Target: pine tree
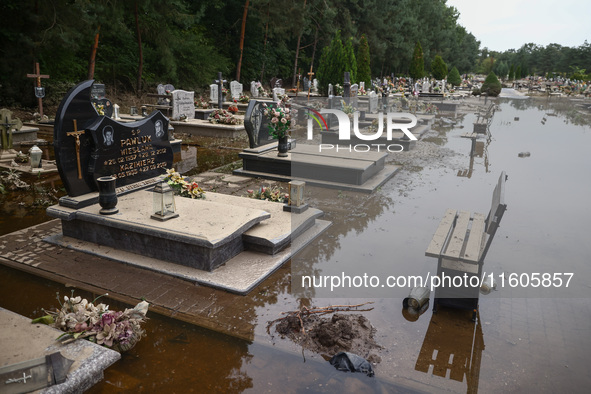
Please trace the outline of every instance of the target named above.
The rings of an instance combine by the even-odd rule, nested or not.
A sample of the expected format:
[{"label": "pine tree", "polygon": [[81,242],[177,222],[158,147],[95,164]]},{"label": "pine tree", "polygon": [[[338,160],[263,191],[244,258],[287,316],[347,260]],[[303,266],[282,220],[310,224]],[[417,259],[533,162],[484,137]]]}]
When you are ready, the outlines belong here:
[{"label": "pine tree", "polygon": [[434,59],[431,64],[431,72],[434,78],[438,80],[441,80],[445,78],[448,72],[448,70],[447,66],[440,55],[436,55]]},{"label": "pine tree", "polygon": [[345,60],[345,71],[350,73],[350,81],[352,85],[357,82],[358,67],[353,47],[353,39],[351,36],[347,41],[347,42],[344,48]]},{"label": "pine tree", "polygon": [[319,82],[319,86],[321,93],[326,94],[328,90],[328,84],[342,84],[345,68],[345,55],[339,29],[335,34],[335,36],[329,46],[323,49],[317,74]]},{"label": "pine tree", "polygon": [[498,96],[501,91],[502,87],[500,82],[494,72],[490,72],[484,82],[481,88],[481,93],[488,93],[489,96]]},{"label": "pine tree", "polygon": [[418,40],[414,50],[413,57],[410,67],[410,75],[414,80],[422,78],[425,75],[424,70],[424,62],[422,46]]},{"label": "pine tree", "polygon": [[357,63],[357,82],[365,82],[366,89],[371,86],[371,77],[370,56],[369,47],[367,39],[364,34],[363,36],[362,34],[356,57]]},{"label": "pine tree", "polygon": [[509,70],[508,79],[510,80],[514,80],[515,78],[515,69],[513,64],[512,63]]},{"label": "pine tree", "polygon": [[449,73],[447,81],[453,86],[460,86],[462,81],[458,69],[454,66]]}]

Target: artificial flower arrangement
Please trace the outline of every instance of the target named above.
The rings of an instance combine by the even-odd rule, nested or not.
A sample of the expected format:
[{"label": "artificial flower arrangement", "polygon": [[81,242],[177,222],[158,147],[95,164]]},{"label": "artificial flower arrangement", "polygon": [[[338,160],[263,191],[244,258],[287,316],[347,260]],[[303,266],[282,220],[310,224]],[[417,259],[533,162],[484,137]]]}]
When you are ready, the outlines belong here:
[{"label": "artificial flower arrangement", "polygon": [[269,201],[287,203],[289,200],[289,194],[283,193],[280,188],[275,186],[273,187],[267,187],[263,186],[257,190],[247,190],[248,197],[251,198]]},{"label": "artificial flower arrangement", "polygon": [[236,114],[238,112],[237,101],[238,100],[234,99],[232,104],[228,107],[228,111],[232,113],[232,114]]},{"label": "artificial flower arrangement", "polygon": [[276,138],[281,138],[288,135],[292,120],[292,114],[288,103],[290,99],[286,94],[280,99],[275,106],[268,106],[264,102],[263,106],[264,110],[263,113],[269,121],[268,126],[269,134]]},{"label": "artificial flower arrangement", "polygon": [[208,118],[209,122],[216,124],[220,124],[237,125],[242,124],[242,120],[235,117],[233,114],[226,110],[222,109],[216,109],[210,113]]},{"label": "artificial flower arrangement", "polygon": [[256,88],[258,91],[260,97],[268,97],[268,93],[265,90],[260,82],[256,82]]},{"label": "artificial flower arrangement", "polygon": [[245,95],[246,94],[241,94],[238,100],[241,104],[245,104],[249,102],[250,99],[249,96]]},{"label": "artificial flower arrangement", "polygon": [[72,290],[71,297],[65,296],[62,303],[58,292],[57,297],[61,307],[58,311],[49,311],[42,309],[48,315],[32,320],[33,324],[44,323],[65,332],[56,339],[64,343],[82,338],[119,352],[129,351],[146,333],[140,326],[145,322],[149,304],[144,300],[131,309],[126,309],[122,312],[109,310],[109,306],[102,303],[95,304],[101,295],[91,302],[78,296],[74,298]]},{"label": "artificial flower arrangement", "polygon": [[343,86],[339,84],[335,84],[334,87],[336,95],[337,96],[342,96],[344,92],[344,90]]},{"label": "artificial flower arrangement", "polygon": [[173,190],[175,193],[177,195],[194,199],[205,199],[205,192],[199,186],[197,182],[189,182],[184,179],[180,174],[173,169],[167,169],[167,175],[164,179]]},{"label": "artificial flower arrangement", "polygon": [[359,87],[358,91],[358,95],[367,95],[367,93],[365,89],[363,88],[365,87]]},{"label": "artificial flower arrangement", "polygon": [[104,105],[95,103],[96,102],[92,102],[92,104],[98,114],[102,116],[105,115],[104,109]]},{"label": "artificial flower arrangement", "polygon": [[195,101],[195,106],[204,109],[208,109],[209,107],[209,103],[206,99],[201,96],[196,100]]}]

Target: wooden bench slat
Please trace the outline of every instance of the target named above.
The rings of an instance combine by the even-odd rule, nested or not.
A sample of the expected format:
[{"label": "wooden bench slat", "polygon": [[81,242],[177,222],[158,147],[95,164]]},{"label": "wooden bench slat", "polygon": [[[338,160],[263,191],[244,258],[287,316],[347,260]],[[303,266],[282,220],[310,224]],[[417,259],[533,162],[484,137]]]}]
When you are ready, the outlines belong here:
[{"label": "wooden bench slat", "polygon": [[460,211],[458,215],[454,229],[446,249],[443,254],[443,256],[454,259],[459,259],[461,254],[469,224],[470,220],[470,212],[466,211]]},{"label": "wooden bench slat", "polygon": [[439,257],[441,254],[445,245],[445,243],[453,227],[454,222],[456,214],[456,210],[451,209],[447,209],[425,253],[426,256],[433,257]]},{"label": "wooden bench slat", "polygon": [[472,226],[470,232],[466,245],[465,251],[462,260],[474,263],[478,263],[479,258],[482,248],[484,239],[485,229],[485,215],[478,213],[474,213],[472,222]]}]

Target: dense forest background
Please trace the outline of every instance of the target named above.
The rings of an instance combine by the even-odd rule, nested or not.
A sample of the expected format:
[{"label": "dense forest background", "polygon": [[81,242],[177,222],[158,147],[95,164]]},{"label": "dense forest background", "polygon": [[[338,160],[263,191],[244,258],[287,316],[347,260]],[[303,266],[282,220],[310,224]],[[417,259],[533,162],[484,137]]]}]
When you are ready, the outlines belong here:
[{"label": "dense forest background", "polygon": [[51,78],[42,80],[48,96],[62,97],[69,87],[91,76],[108,86],[111,92],[124,91],[139,94],[146,91],[153,92],[157,83],[171,83],[178,88],[198,91],[206,88],[221,70],[226,80],[238,79],[244,84],[256,79],[266,85],[272,77],[283,78],[284,87],[292,85],[298,71],[305,75],[312,67],[317,71],[323,50],[337,35],[356,50],[365,35],[369,47],[371,75],[378,78],[387,75],[408,75],[416,44],[420,42],[427,74],[436,55],[440,55],[450,69],[455,66],[461,73],[487,73],[492,70],[502,77],[512,71],[514,77],[536,74],[584,75],[591,67],[591,45],[586,42],[575,48],[552,44],[542,47],[532,43],[523,45],[520,49],[497,53],[480,47],[480,42],[458,23],[458,11],[443,0],[207,0],[2,0],[0,7],[3,22],[0,26],[0,105],[34,105],[35,100],[27,74],[34,72],[33,64],[39,61],[42,74],[49,74]]}]

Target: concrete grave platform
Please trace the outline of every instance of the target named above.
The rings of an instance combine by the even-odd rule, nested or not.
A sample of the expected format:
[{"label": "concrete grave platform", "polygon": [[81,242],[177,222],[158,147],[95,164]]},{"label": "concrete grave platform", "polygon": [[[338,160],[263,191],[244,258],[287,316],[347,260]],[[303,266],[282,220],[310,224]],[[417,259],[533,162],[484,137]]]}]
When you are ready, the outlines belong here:
[{"label": "concrete grave platform", "polygon": [[[291,255],[316,237],[329,226],[329,222],[317,220],[323,213],[313,207],[298,215],[283,211],[283,204],[279,203],[208,192],[203,200],[175,197],[179,217],[162,223],[151,219],[152,193],[144,190],[135,192],[121,197],[117,206],[121,212],[111,216],[99,215],[99,205],[93,205],[79,210],[58,206],[48,207],[48,215],[62,219],[62,234],[50,236],[45,240],[51,243],[111,259],[187,280],[241,294],[246,294],[289,259]],[[298,247],[293,246],[296,239]]]},{"label": "concrete grave platform", "polygon": [[401,167],[384,163],[388,153],[380,152],[350,152],[345,149],[336,149],[320,151],[319,145],[307,145],[299,144],[289,152],[287,157],[277,157],[277,143],[273,143],[263,146],[245,150],[238,155],[243,159],[243,168],[233,171],[235,175],[257,177],[279,181],[289,181],[293,179],[298,179],[317,186],[370,193],[390,179]]},{"label": "concrete grave platform", "polygon": [[[67,393],[84,392],[103,379],[103,371],[121,358],[121,355],[117,352],[82,339],[64,345],[55,341],[63,332],[43,324],[31,324],[31,319],[0,307],[0,345],[2,349],[0,353],[0,367],[6,367],[31,360],[37,359],[56,352],[60,352],[62,356],[74,362],[68,371],[66,382],[48,387],[40,392],[47,393]],[[21,389],[25,388],[26,383],[20,382]]]},{"label": "concrete grave platform", "polygon": [[192,119],[188,121],[172,121],[170,122],[174,129],[175,133],[183,133],[197,136],[214,137],[220,137],[235,138],[245,133],[244,125],[231,125],[215,124],[211,123],[207,120],[196,119]]}]

